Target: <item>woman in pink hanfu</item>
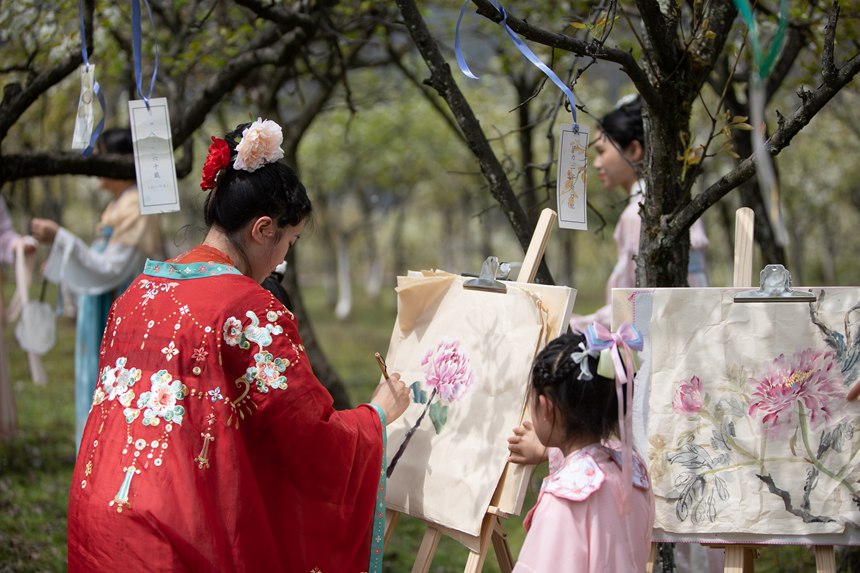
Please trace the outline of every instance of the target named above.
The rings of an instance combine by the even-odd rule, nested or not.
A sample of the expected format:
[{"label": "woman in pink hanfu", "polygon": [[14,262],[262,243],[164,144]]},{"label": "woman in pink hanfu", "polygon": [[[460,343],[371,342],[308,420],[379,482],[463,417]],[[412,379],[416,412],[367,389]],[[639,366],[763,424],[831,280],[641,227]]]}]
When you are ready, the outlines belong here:
[{"label": "woman in pink hanfu", "polygon": [[626,392],[626,378],[623,374],[616,383],[612,353],[619,353],[616,358],[627,354],[626,345],[613,346],[611,342],[601,353],[590,339],[588,332],[563,335],[550,343],[536,358],[532,371],[531,423],[527,421],[509,438],[510,462],[535,464],[549,457],[550,475],[544,480],[537,502],[525,519],[527,534],[513,573],[541,572],[566,572],[589,573],[645,571],[649,555],[654,514],[654,500],[646,467],[637,454],[630,449],[629,441],[608,441],[611,436],[619,433],[618,389]]},{"label": "woman in pink hanfu", "polygon": [[[600,120],[594,141],[594,148],[597,156],[593,163],[602,184],[608,191],[618,186],[627,193],[628,201],[618,220],[613,235],[617,248],[617,261],[607,281],[606,288],[606,304],[594,313],[587,315],[574,315],[571,321],[572,329],[582,331],[593,321],[609,327],[611,319],[611,297],[613,288],[632,288],[636,286],[636,256],[639,250],[641,227],[640,209],[645,197],[645,186],[638,167],[645,158],[645,135],[642,114],[642,103],[638,97],[622,99],[618,106]],[[709,244],[703,223],[700,218],[690,227],[690,249],[687,280],[690,287],[709,287],[704,253]]]}]

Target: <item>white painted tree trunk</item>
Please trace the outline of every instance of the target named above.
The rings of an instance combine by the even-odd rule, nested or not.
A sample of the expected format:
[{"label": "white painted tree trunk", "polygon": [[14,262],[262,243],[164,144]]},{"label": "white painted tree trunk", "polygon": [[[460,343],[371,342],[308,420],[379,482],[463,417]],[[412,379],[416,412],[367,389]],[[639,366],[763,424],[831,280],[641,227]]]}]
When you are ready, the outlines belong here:
[{"label": "white painted tree trunk", "polygon": [[334,312],[336,318],[340,320],[344,320],[350,315],[352,306],[352,288],[350,276],[349,243],[347,235],[339,235],[336,239],[337,259],[337,287],[338,297]]},{"label": "white painted tree trunk", "polygon": [[368,259],[369,263],[365,285],[365,291],[367,296],[370,301],[377,301],[381,292],[384,280],[384,261],[382,256],[377,252],[372,259]]}]

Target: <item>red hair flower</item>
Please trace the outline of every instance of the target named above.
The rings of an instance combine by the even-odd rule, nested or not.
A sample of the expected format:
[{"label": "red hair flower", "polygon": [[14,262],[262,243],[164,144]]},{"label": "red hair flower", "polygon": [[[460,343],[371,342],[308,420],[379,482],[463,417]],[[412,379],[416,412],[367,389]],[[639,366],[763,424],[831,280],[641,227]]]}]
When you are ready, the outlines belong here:
[{"label": "red hair flower", "polygon": [[230,149],[226,140],[212,137],[212,143],[209,148],[207,157],[203,169],[200,186],[205,192],[214,189],[217,185],[217,176],[220,171],[226,169],[229,163],[230,155]]}]

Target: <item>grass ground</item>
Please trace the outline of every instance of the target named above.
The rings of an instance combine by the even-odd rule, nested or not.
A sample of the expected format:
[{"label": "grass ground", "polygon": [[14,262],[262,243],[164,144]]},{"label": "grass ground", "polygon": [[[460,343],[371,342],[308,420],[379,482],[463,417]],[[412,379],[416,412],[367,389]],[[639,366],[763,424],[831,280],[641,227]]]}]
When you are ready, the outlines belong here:
[{"label": "grass ground", "polygon": [[[58,343],[44,361],[49,379],[48,386],[36,386],[30,381],[25,357],[15,343],[11,327],[7,327],[6,335],[20,431],[17,437],[6,442],[0,441],[0,572],[60,572],[66,569],[66,510],[69,486],[74,460],[73,427],[73,367],[74,323],[62,318],[58,324]],[[373,356],[374,351],[385,352],[396,312],[394,296],[383,296],[378,302],[370,303],[358,296],[354,313],[346,322],[339,322],[326,310],[322,292],[311,289],[304,295],[314,318],[314,325],[327,354],[344,381],[354,404],[367,400],[379,375]],[[386,553],[386,570],[393,573],[409,572],[423,534],[423,526],[416,520],[404,516],[397,525],[393,542]],[[789,573],[815,570],[811,550],[795,547],[766,547],[755,564],[759,573]],[[448,538],[442,538],[431,571],[435,573],[451,573],[462,570],[466,559],[466,550]],[[520,517],[506,520],[509,546],[516,557],[524,537]],[[525,504],[526,509],[533,504],[542,475],[540,471],[535,474]],[[484,569],[485,573],[498,573],[498,568],[492,551]]]}]

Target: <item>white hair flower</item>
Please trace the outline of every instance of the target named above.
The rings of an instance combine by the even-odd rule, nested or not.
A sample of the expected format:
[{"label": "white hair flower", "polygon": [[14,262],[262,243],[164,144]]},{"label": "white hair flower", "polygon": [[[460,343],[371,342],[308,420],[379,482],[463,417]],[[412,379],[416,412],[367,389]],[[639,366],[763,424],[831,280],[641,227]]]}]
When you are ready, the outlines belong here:
[{"label": "white hair flower", "polygon": [[234,169],[252,172],[269,163],[274,162],[284,157],[284,153],[280,146],[283,142],[282,128],[275,121],[258,119],[243,131],[241,141],[236,148],[237,156],[233,164]]}]

